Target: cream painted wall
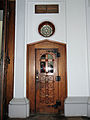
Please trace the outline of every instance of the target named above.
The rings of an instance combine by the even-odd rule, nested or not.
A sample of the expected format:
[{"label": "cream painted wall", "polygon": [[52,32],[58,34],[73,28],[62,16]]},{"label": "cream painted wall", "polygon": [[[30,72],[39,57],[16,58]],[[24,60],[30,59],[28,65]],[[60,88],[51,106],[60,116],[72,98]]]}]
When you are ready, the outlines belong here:
[{"label": "cream painted wall", "polygon": [[[88,74],[88,64],[87,47],[86,18],[86,9],[85,5],[86,0],[43,0],[43,3],[42,0],[25,0],[25,4],[23,0],[17,0],[16,9],[16,28],[15,41],[16,39],[15,48],[15,68],[14,87],[14,97],[25,97],[26,95],[26,49],[26,45],[33,42],[43,40],[47,38],[41,37],[38,33],[38,25],[43,21],[48,20],[54,23],[55,27],[56,27],[56,31],[54,35],[48,39],[65,43],[67,44],[67,74],[68,92],[68,96],[89,96]],[[53,4],[57,4],[58,3],[60,7],[60,12],[59,14],[55,14],[41,15],[34,14],[34,5],[38,3],[41,4],[48,4],[52,3]]]},{"label": "cream painted wall", "polygon": [[88,63],[89,77],[89,96],[90,94],[90,0],[87,0],[86,5],[86,11],[87,15],[86,13],[87,21],[87,33],[88,47]]},{"label": "cream painted wall", "polygon": [[[26,7],[26,25],[27,27],[26,32],[26,43],[29,44],[29,43],[41,40],[44,40],[45,38],[40,36],[38,33],[38,25],[43,21],[48,20],[54,23],[55,27],[56,27],[56,31],[54,35],[48,39],[56,41],[63,42],[67,44],[67,69],[68,73],[67,77],[68,89],[68,96],[87,96],[89,95],[88,80],[87,53],[87,48],[86,29],[86,15],[85,0],[60,0],[53,2],[50,0],[46,0],[42,2],[37,2],[37,0],[31,0],[34,2],[32,2],[29,0],[27,0]],[[38,3],[39,4],[48,4],[52,3],[59,4],[60,8],[60,13],[58,14],[47,14],[49,15],[43,14],[45,15],[40,14],[38,15],[34,13],[34,5]],[[50,2],[47,2],[48,1]]]},{"label": "cream painted wall", "polygon": [[0,10],[0,60],[1,58],[1,51],[2,39],[2,33],[3,21],[3,10]]},{"label": "cream painted wall", "polygon": [[[54,0],[57,2],[52,2],[52,0],[44,0],[43,2],[39,2],[41,1],[39,0],[40,1],[36,0],[36,2],[32,2],[29,0],[28,1],[26,4],[26,8],[27,12],[26,11],[27,16],[26,19],[27,25],[27,29],[25,30],[27,30],[26,34],[27,32],[26,36],[28,36],[26,40],[26,42],[27,44],[35,41],[38,41],[46,39],[45,37],[42,37],[38,32],[38,27],[41,22],[46,21],[50,21],[54,24],[56,29],[55,30],[55,34],[52,36],[48,38],[47,39],[53,40],[60,41],[65,43],[66,42],[65,33],[65,0],[56,0],[58,1]],[[59,4],[59,14],[35,14],[35,4]],[[47,2],[48,1],[50,2]]]},{"label": "cream painted wall", "polygon": [[3,21],[0,21],[0,60],[1,58],[1,51],[2,39],[2,29]]},{"label": "cream painted wall", "polygon": [[[65,0],[42,0],[44,1],[40,0],[26,0],[25,9],[26,10],[25,15],[26,15],[25,18],[26,18],[25,21],[25,39],[26,45],[27,47],[27,44],[38,41],[46,39],[46,38],[41,36],[38,32],[38,26],[41,22],[46,21],[51,21],[55,26],[55,34],[52,36],[48,38],[47,39],[56,41],[64,43],[66,43],[66,32],[64,31],[66,31],[65,27],[66,27],[65,23],[66,25],[65,16]],[[59,14],[35,14],[35,4],[59,4]],[[24,83],[26,83],[26,75],[25,73],[25,78]],[[26,53],[26,47],[25,48],[25,55]],[[26,62],[26,58],[25,56],[25,60]],[[25,68],[25,72],[26,74],[26,70]],[[24,84],[25,86],[26,88],[26,84]],[[25,91],[25,95],[26,97],[26,93]],[[26,69],[26,64],[25,67]]]},{"label": "cream painted wall", "polygon": [[67,46],[68,54],[67,58],[68,78],[68,95],[71,96],[88,96],[89,94],[88,77],[88,67],[87,50],[87,42],[86,25],[86,7],[85,0],[66,0],[66,11],[67,17],[66,15],[67,23]]},{"label": "cream painted wall", "polygon": [[25,51],[25,1],[23,0],[16,0],[16,11],[15,26],[15,50],[14,65],[14,96],[12,97],[17,98],[23,98],[24,96],[25,91],[24,87],[25,89],[24,84],[24,75],[25,77],[24,73],[25,75],[24,71],[25,67],[24,69],[25,63],[24,58],[25,60],[25,53],[24,55]]}]

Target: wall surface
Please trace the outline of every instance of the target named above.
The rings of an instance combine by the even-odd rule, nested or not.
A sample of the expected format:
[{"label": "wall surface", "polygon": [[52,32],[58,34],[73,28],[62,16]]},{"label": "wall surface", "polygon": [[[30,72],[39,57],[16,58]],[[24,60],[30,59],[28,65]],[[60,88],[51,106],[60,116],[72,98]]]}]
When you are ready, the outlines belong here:
[{"label": "wall surface", "polygon": [[24,68],[25,60],[24,62],[25,54],[24,56],[25,46],[25,1],[23,0],[16,0],[16,13],[15,28],[15,57],[14,62],[15,60],[14,65],[14,97],[17,98],[23,98],[24,96],[24,90],[25,92],[24,87]]},{"label": "wall surface", "polygon": [[[24,0],[17,0],[18,2],[17,8],[16,11],[16,41],[15,46],[16,44],[15,51],[16,49],[15,56],[15,76],[14,80],[15,82],[14,87],[15,85],[14,93],[14,97],[21,97],[26,96],[26,51],[27,53],[26,48],[27,44],[38,41],[46,39],[38,34],[38,25],[42,22],[47,20],[52,22],[55,26],[56,30],[54,35],[48,38],[47,39],[48,39],[61,42],[67,44],[67,81],[68,87],[67,85],[68,91],[68,96],[89,96],[88,76],[88,70],[87,41],[87,35],[86,30],[87,32],[86,15],[86,0],[43,0],[43,3],[42,0],[25,0],[25,4],[24,5]],[[59,4],[59,14],[35,14],[35,7],[34,9],[35,4]],[[89,18],[90,20],[90,16],[88,15],[88,23],[90,26]],[[88,27],[88,32],[90,29],[90,27]],[[89,15],[89,9],[88,7],[88,13]],[[90,35],[89,33],[88,38],[89,39]],[[25,37],[24,35],[25,32]],[[23,94],[24,91],[24,96]]]},{"label": "wall surface", "polygon": [[89,77],[89,96],[90,94],[90,0],[87,0],[86,5],[87,10],[86,8],[87,16],[87,33],[88,47],[88,63]]},{"label": "wall surface", "polygon": [[[45,39],[57,41],[59,42],[66,43],[66,28],[64,27],[66,27],[65,23],[66,25],[65,16],[65,0],[43,0],[43,3],[42,0],[26,0],[26,4],[25,9],[26,7],[25,11],[26,9],[25,14],[25,38],[26,46],[28,45],[26,44],[29,44],[33,42],[36,42],[41,40],[45,40]],[[37,5],[38,4],[59,4],[59,13],[57,14],[35,14],[35,5]],[[42,37],[38,32],[38,27],[41,22],[43,22],[44,21],[48,21],[52,22],[55,26],[55,31],[54,35],[48,38]],[[24,86],[26,83],[26,75],[25,73],[25,77],[24,84],[25,82]],[[26,53],[26,47],[25,48],[25,55]],[[26,62],[26,56],[25,58],[25,64]],[[26,97],[26,92],[24,94]],[[26,74],[26,70],[25,68],[25,72]],[[26,69],[26,64],[25,67]]]},{"label": "wall surface", "polygon": [[2,31],[3,21],[0,21],[0,60],[1,58],[1,52],[2,40]]},{"label": "wall surface", "polygon": [[88,82],[88,74],[87,53],[87,46],[86,25],[86,7],[85,0],[66,0],[66,6],[67,22],[67,38],[68,54],[67,58],[68,62],[68,95],[71,96],[87,96],[89,95]]},{"label": "wall surface", "polygon": [[[36,0],[37,2],[32,1],[34,2],[32,2],[29,0],[28,1],[26,4],[26,9],[27,13],[26,11],[27,17],[26,16],[27,26],[27,34],[28,38],[26,39],[26,43],[28,44],[35,41],[35,42],[38,41],[46,39],[46,38],[41,36],[38,32],[38,27],[40,23],[44,21],[48,21],[52,22],[55,26],[56,30],[55,28],[55,34],[52,36],[48,38],[47,39],[59,41],[64,42],[66,42],[65,33],[65,0],[59,0],[56,2],[51,1],[53,0],[44,0],[43,2],[39,2],[41,1],[39,0],[40,1]],[[35,14],[35,5],[38,4],[59,4],[59,15],[58,13],[54,14]]]},{"label": "wall surface", "polygon": [[[32,2],[29,0],[27,0],[26,5],[26,44],[28,44],[37,41],[44,40],[45,38],[39,35],[38,30],[38,26],[42,21],[46,21],[47,20],[53,22],[56,28],[56,31],[54,35],[48,39],[65,43],[67,44],[67,70],[68,96],[88,96],[89,94],[88,81],[88,77],[87,52],[87,48],[86,29],[86,15],[85,0],[67,0],[69,1],[61,0],[57,1],[55,0],[55,2],[50,0],[45,0],[42,2],[37,2],[37,0],[32,0]],[[59,14],[35,14],[35,7],[34,9],[35,4],[59,4]]]},{"label": "wall surface", "polygon": [[1,51],[2,39],[2,32],[3,20],[3,10],[0,10],[0,60],[1,58]]}]

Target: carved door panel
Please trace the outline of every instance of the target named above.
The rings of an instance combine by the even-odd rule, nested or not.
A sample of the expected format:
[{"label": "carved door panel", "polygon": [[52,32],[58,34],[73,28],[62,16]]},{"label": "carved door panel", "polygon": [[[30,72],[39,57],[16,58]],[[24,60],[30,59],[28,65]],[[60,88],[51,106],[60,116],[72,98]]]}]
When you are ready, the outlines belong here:
[{"label": "carved door panel", "polygon": [[[57,49],[36,49],[36,112],[45,113],[57,113],[58,111],[58,104],[57,106],[56,102],[59,101],[59,97],[58,90],[59,90],[58,86],[58,82],[56,80],[56,76],[58,76],[58,66],[57,68],[58,62],[58,58],[54,52]],[[60,105],[60,102],[59,103]]]}]

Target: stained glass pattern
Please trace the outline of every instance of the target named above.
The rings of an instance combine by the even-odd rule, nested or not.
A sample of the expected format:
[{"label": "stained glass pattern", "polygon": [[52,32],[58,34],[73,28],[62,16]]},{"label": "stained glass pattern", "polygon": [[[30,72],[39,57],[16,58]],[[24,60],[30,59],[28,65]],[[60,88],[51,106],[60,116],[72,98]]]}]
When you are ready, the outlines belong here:
[{"label": "stained glass pattern", "polygon": [[53,35],[55,31],[55,27],[51,22],[47,21],[43,22],[39,25],[38,30],[38,31],[40,34],[41,35],[44,37],[49,37]]},{"label": "stained glass pattern", "polygon": [[53,73],[54,71],[53,72],[54,66],[54,60],[52,55],[48,54],[45,54],[41,56],[40,63],[40,73],[47,73],[45,72],[49,73]]},{"label": "stained glass pattern", "polygon": [[41,33],[44,37],[48,37],[52,35],[53,31],[51,27],[48,25],[44,25],[41,29],[40,31]]}]

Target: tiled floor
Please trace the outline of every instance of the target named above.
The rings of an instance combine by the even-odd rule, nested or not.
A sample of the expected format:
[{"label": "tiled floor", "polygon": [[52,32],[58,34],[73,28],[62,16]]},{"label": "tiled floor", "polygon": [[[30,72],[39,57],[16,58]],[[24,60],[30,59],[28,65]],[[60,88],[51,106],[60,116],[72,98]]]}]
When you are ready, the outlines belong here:
[{"label": "tiled floor", "polygon": [[90,118],[84,117],[74,117],[68,118],[61,116],[56,115],[58,116],[55,115],[55,116],[48,115],[35,115],[28,118],[24,119],[10,119],[10,118],[7,120],[88,120]]}]

